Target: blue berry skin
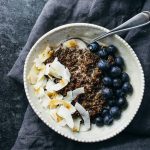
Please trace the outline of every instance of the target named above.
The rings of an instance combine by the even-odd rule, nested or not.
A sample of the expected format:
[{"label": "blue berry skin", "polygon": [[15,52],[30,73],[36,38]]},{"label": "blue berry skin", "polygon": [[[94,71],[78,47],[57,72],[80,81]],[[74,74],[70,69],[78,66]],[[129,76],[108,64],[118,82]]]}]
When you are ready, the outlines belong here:
[{"label": "blue berry skin", "polygon": [[105,109],[104,107],[101,113],[102,118],[103,117],[109,113],[109,109],[111,108],[107,107],[109,108],[105,107]]},{"label": "blue berry skin", "polygon": [[116,103],[118,107],[121,107],[119,108],[123,109],[127,108],[128,104],[126,98],[124,97],[120,97],[117,101]]},{"label": "blue berry skin", "polygon": [[100,116],[99,116],[95,118],[95,124],[99,127],[104,125],[103,118]]},{"label": "blue berry skin", "polygon": [[100,47],[100,45],[96,42],[94,42],[90,44],[89,43],[88,47],[91,52],[95,53],[99,51]]},{"label": "blue berry skin", "polygon": [[124,61],[122,57],[121,56],[117,56],[115,59],[115,64],[120,67],[123,67],[124,65]]},{"label": "blue berry skin", "polygon": [[115,66],[113,66],[110,71],[112,77],[115,77],[113,78],[120,76],[121,74],[121,69],[119,67]]},{"label": "blue berry skin", "polygon": [[103,84],[106,86],[111,86],[112,84],[112,79],[109,77],[104,77],[102,80]]},{"label": "blue berry skin", "polygon": [[114,106],[110,108],[110,114],[113,118],[117,119],[121,116],[121,112],[119,108],[120,107]]},{"label": "blue berry skin", "polygon": [[91,123],[94,124],[96,123],[96,118],[92,119],[91,118]]},{"label": "blue berry skin", "polygon": [[109,99],[108,104],[110,107],[117,105],[116,104],[115,100],[110,100]]},{"label": "blue berry skin", "polygon": [[102,48],[98,51],[97,55],[101,58],[103,59],[107,58],[108,54],[106,48]]},{"label": "blue berry skin", "polygon": [[105,125],[111,125],[113,122],[113,117],[112,116],[108,114],[108,115],[105,116],[103,120]]},{"label": "blue berry skin", "polygon": [[114,88],[118,88],[121,87],[122,83],[122,81],[121,80],[116,78],[116,79],[113,80],[113,86]]},{"label": "blue berry skin", "polygon": [[102,90],[102,94],[104,98],[104,99],[108,99],[112,97],[113,95],[113,93],[111,89],[107,88],[103,88]]},{"label": "blue berry skin", "polygon": [[113,45],[109,45],[107,49],[107,51],[109,55],[113,55],[117,52],[117,48]]},{"label": "blue berry skin", "polygon": [[123,72],[121,78],[123,83],[124,82],[129,82],[130,78],[129,80],[129,75],[125,72]]},{"label": "blue berry skin", "polygon": [[103,107],[108,110],[111,108],[108,106]]},{"label": "blue berry skin", "polygon": [[125,95],[125,93],[120,89],[116,89],[115,94],[115,96],[119,98],[120,97],[126,96]]},{"label": "blue berry skin", "polygon": [[103,71],[108,71],[110,67],[109,63],[105,60],[100,60],[98,63],[98,67]]},{"label": "blue berry skin", "polygon": [[129,82],[125,82],[122,87],[122,91],[126,93],[132,93],[133,91],[133,87],[132,86]]}]

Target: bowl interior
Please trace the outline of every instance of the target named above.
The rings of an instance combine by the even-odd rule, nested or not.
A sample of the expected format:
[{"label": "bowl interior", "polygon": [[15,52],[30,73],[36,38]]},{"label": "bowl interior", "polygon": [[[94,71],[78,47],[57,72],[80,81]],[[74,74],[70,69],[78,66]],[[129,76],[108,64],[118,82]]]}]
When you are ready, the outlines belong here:
[{"label": "bowl interior", "polygon": [[88,41],[93,38],[97,36],[102,32],[104,31],[108,31],[107,29],[94,25],[88,24],[79,23],[75,24],[71,24],[62,26],[52,30],[51,31],[47,33],[38,40],[32,48],[28,55],[25,63],[24,72],[24,82],[26,94],[31,105],[34,110],[41,119],[50,127],[62,135],[71,139],[83,142],[92,142],[101,141],[109,138],[114,136],[120,132],[130,123],[137,111],[141,103],[142,97],[143,97],[144,85],[144,78],[142,68],[139,61],[137,57],[129,45],[123,40],[118,36],[114,36],[106,38],[101,41],[107,44],[111,44],[115,45],[118,49],[119,50],[119,54],[124,58],[125,62],[126,69],[125,70],[129,75],[131,79],[131,84],[133,85],[134,91],[132,95],[127,97],[127,98],[129,105],[127,109],[122,113],[121,119],[114,121],[113,125],[101,127],[99,128],[94,125],[92,126],[92,130],[85,132],[73,133],[69,128],[65,127],[59,127],[51,118],[48,111],[41,106],[40,103],[34,94],[32,86],[27,82],[27,76],[33,64],[33,61],[46,45],[48,42],[51,46],[55,46],[58,45],[61,41],[70,37],[80,37]]}]

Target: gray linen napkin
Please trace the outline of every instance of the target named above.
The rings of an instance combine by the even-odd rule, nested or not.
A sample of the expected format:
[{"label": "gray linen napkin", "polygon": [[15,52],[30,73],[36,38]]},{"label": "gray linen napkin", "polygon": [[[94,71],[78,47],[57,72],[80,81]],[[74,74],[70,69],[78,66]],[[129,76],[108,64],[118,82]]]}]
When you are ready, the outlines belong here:
[{"label": "gray linen napkin", "polygon": [[[48,150],[77,150],[84,149],[91,150],[89,149],[98,150],[100,149],[105,150],[125,150],[129,149],[146,150],[150,149],[150,105],[149,101],[150,93],[149,91],[150,87],[150,78],[149,74],[150,62],[150,27],[148,26],[141,29],[134,30],[122,35],[122,36],[132,47],[138,56],[142,64],[144,70],[146,82],[146,88],[144,96],[142,105],[136,116],[132,122],[124,132],[117,136],[109,140],[103,142],[95,143],[88,144],[75,142],[61,136],[56,133],[46,126],[35,114],[30,106],[28,106],[23,122],[16,141],[12,149],[13,150],[26,150],[30,149],[35,150]],[[23,84],[23,68],[25,59],[30,49],[39,37],[40,37],[46,32],[52,29],[57,26],[68,23],[75,22],[87,22],[92,23],[103,26],[110,29],[117,26],[136,14],[144,10],[150,10],[150,0],[121,0],[123,1],[117,0],[76,0],[72,1],[68,0],[49,0],[46,4],[36,22],[31,32],[27,42],[14,65],[8,75]]]}]

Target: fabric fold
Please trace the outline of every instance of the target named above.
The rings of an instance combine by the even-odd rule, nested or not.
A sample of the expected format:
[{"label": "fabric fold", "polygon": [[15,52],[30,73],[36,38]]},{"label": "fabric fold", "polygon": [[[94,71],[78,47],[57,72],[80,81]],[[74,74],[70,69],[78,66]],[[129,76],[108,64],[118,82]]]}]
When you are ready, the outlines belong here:
[{"label": "fabric fold", "polygon": [[[150,82],[149,70],[150,66],[150,41],[149,43],[150,35],[150,27],[149,26],[129,32],[122,35],[132,47],[138,56],[142,64],[144,70],[146,81],[146,88],[144,97],[141,108],[135,118],[129,126],[124,132],[117,136],[107,141],[96,143],[87,144],[75,142],[63,137],[52,130],[45,125],[37,116],[29,105],[26,112],[21,128],[18,134],[18,137],[12,149],[13,150],[19,150],[21,149],[26,150],[30,149],[49,150],[78,150],[82,149],[91,150],[89,149],[98,150],[116,150],[137,149],[148,150],[150,146],[150,109],[150,105],[149,101],[150,93],[149,91],[150,87],[148,83]],[[23,70],[25,59],[28,53],[33,45],[43,34],[52,29],[56,27],[67,23],[80,22],[87,22],[103,26],[107,28],[111,29],[122,23],[128,19],[141,11],[148,10],[150,7],[150,1],[148,0],[143,1],[141,0],[126,1],[114,0],[113,1],[107,0],[76,0],[72,1],[68,0],[49,0],[44,7],[35,24],[30,34],[26,44],[20,54],[17,60],[8,75],[10,77],[18,81],[22,84],[23,82]]]}]

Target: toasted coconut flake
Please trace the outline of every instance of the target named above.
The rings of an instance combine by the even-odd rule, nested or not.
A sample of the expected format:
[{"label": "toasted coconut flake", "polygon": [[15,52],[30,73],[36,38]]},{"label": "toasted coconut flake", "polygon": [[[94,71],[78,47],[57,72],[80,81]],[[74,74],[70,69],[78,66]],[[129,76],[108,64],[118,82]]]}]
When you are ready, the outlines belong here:
[{"label": "toasted coconut flake", "polygon": [[46,86],[47,80],[44,76],[38,81],[37,81],[35,85],[33,85],[34,89],[36,90],[40,88],[40,87],[43,88]]},{"label": "toasted coconut flake", "polygon": [[49,64],[46,64],[45,73],[45,75],[47,75],[51,77],[51,76],[56,78],[61,79],[61,77],[58,72],[60,72],[51,67],[51,63],[47,63]]},{"label": "toasted coconut flake", "polygon": [[69,83],[71,75],[67,67],[66,69],[64,65],[63,65],[59,62],[57,56],[52,63],[48,63],[46,66],[45,74],[48,75],[49,74],[57,78],[61,78],[66,79]]},{"label": "toasted coconut flake", "polygon": [[40,57],[38,57],[41,62],[43,62],[52,56],[53,52],[55,51],[51,50],[49,46],[47,46],[43,52],[38,56]]},{"label": "toasted coconut flake", "polygon": [[55,83],[54,82],[54,81],[50,80],[52,79],[49,79],[46,85],[46,87],[47,91],[51,92],[56,91],[58,91],[64,87],[68,84],[68,81],[67,80],[63,80],[63,82]]},{"label": "toasted coconut flake", "polygon": [[46,91],[46,94],[50,97],[48,98],[53,99],[62,100],[63,98],[63,96],[62,95],[57,93],[58,92],[50,92]]},{"label": "toasted coconut flake", "polygon": [[37,80],[38,81],[45,76],[45,65],[44,64],[40,66],[42,67],[39,69],[39,72]]},{"label": "toasted coconut flake", "polygon": [[65,119],[61,120],[59,123],[58,121],[58,125],[63,127],[64,125],[65,127],[66,123]]},{"label": "toasted coconut flake", "polygon": [[27,78],[30,84],[36,84],[39,72],[40,71],[36,68],[35,64],[34,64],[31,69],[29,73]]},{"label": "toasted coconut flake", "polygon": [[44,108],[48,108],[49,104],[51,100],[45,93],[44,96],[40,98],[41,103]]},{"label": "toasted coconut flake", "polygon": [[64,99],[64,100],[68,101],[72,101],[73,100],[80,94],[84,93],[85,91],[84,92],[84,87],[80,87],[82,88],[78,88],[72,91],[68,91],[67,94],[66,98],[65,96]]},{"label": "toasted coconut flake", "polygon": [[68,91],[66,97],[65,95],[64,100],[71,102],[73,99],[73,91]]},{"label": "toasted coconut flake", "polygon": [[72,130],[74,131],[72,132],[79,132],[80,128],[81,120],[81,118],[76,118],[78,119],[74,119],[74,126]]},{"label": "toasted coconut flake", "polygon": [[64,47],[65,46],[69,48],[76,48],[77,47],[77,43],[75,39],[72,39],[67,41],[64,43]]},{"label": "toasted coconut flake", "polygon": [[50,112],[50,114],[52,118],[56,123],[57,121],[57,110],[55,109],[51,109]]},{"label": "toasted coconut flake", "polygon": [[71,39],[63,43],[63,45],[66,49],[66,47],[71,48],[76,48],[77,47],[81,49],[87,49],[87,47],[85,43],[79,39]]},{"label": "toasted coconut flake", "polygon": [[34,61],[35,65],[37,68],[38,69],[40,70],[44,68],[42,67],[46,67],[45,66],[43,62],[52,56],[53,52],[54,51],[50,50],[51,49],[47,46],[45,50],[40,54],[39,53],[38,59],[37,57]]},{"label": "toasted coconut flake", "polygon": [[52,109],[51,111],[50,109],[50,114],[54,120],[54,121],[59,122],[60,122],[64,119],[57,114],[57,109]]},{"label": "toasted coconut flake", "polygon": [[38,90],[35,90],[40,92],[34,92],[38,94],[35,95],[39,98],[39,102],[40,102],[43,108],[48,108],[49,104],[51,100],[46,94],[43,88],[39,88]]},{"label": "toasted coconut flake", "polygon": [[62,100],[60,100],[52,99],[49,104],[49,108],[52,109],[56,108],[58,105],[62,105],[67,109],[69,110],[72,115],[76,110],[74,106],[70,103],[66,101]]},{"label": "toasted coconut flake", "polygon": [[65,66],[61,64],[58,60],[58,58],[55,58],[55,60],[53,62],[46,65],[45,74],[46,75],[52,76],[53,77],[58,78],[60,79],[58,83],[54,83],[54,80],[51,78],[49,79],[47,83],[46,88],[49,92],[54,91],[58,91],[66,86],[70,80],[71,75],[67,67],[66,69]]},{"label": "toasted coconut flake", "polygon": [[74,99],[80,94],[84,93],[85,91],[84,92],[84,87],[79,87],[81,88],[76,88],[78,89],[73,90],[73,94],[71,95],[73,95],[73,99]]},{"label": "toasted coconut flake", "polygon": [[54,92],[53,88],[51,88],[51,86],[55,86],[55,84],[53,80],[49,79],[47,82],[46,87],[47,91],[50,92]]},{"label": "toasted coconut flake", "polygon": [[41,87],[37,88],[36,90],[36,88],[34,89],[35,93],[35,95],[39,98],[43,97],[45,94],[44,89]]},{"label": "toasted coconut flake", "polygon": [[60,108],[58,110],[57,114],[61,117],[65,119],[67,125],[72,129],[73,129],[74,125],[73,119],[71,114],[69,110],[65,107],[64,106],[60,106]]},{"label": "toasted coconut flake", "polygon": [[35,65],[37,68],[38,69],[40,70],[43,66],[44,65],[42,61],[38,58],[37,57],[34,61]]},{"label": "toasted coconut flake", "polygon": [[85,110],[85,108],[77,102],[76,101],[75,107],[80,114],[84,122],[84,124],[81,130],[82,131],[86,131],[90,129],[90,119],[89,112]]}]

